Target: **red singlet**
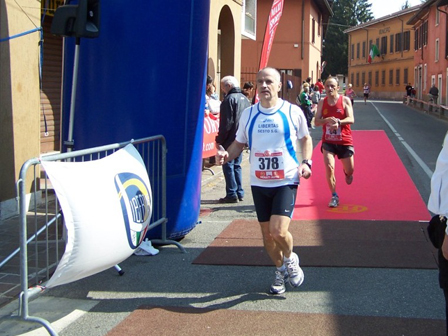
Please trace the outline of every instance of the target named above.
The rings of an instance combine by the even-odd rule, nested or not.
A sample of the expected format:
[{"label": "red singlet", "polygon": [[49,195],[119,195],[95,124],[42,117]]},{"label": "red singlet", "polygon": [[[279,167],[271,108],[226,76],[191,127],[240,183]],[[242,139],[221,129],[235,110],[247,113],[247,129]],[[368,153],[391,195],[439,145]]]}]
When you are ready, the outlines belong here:
[{"label": "red singlet", "polygon": [[[323,124],[323,131],[322,142],[340,145],[353,146],[353,141],[351,129],[350,124],[341,125],[337,130],[333,130],[327,129],[327,124]],[[322,109],[322,118],[334,117],[342,120],[346,118],[346,113],[344,109],[343,101],[343,97],[344,96],[340,95],[338,100],[334,106],[329,105],[327,97],[324,99]]]}]

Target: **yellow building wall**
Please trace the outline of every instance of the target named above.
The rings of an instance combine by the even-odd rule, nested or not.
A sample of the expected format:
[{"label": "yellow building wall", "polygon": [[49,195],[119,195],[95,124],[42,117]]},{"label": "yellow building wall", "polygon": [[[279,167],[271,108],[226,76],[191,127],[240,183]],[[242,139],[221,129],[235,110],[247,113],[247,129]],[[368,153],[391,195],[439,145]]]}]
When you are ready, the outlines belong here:
[{"label": "yellow building wall", "polygon": [[[241,63],[241,26],[242,4],[242,0],[212,0],[210,4],[209,36],[208,61],[208,75],[212,76],[215,80],[215,84],[218,91],[220,78],[227,75],[231,75],[235,77],[240,81]],[[227,26],[232,25],[234,28],[234,39],[233,48],[222,48],[218,49],[219,45],[218,41],[222,38],[218,30],[220,22],[219,22],[222,13],[225,14],[221,17],[228,22],[221,22]],[[228,56],[233,58],[233,66],[225,72],[230,72],[228,73],[222,73],[222,67],[221,60],[219,57],[219,50],[222,56],[223,53],[232,53]],[[231,18],[227,14],[230,10]]]},{"label": "yellow building wall", "polygon": [[[406,23],[415,12],[411,12],[403,15],[399,15],[382,20],[383,19],[374,20],[372,24],[367,23],[352,31],[348,32],[349,38],[349,44],[348,77],[345,83],[351,83],[357,95],[362,97],[364,81],[370,85],[371,93],[369,98],[378,99],[385,99],[402,100],[405,93],[405,86],[409,83],[414,86],[414,30]],[[381,51],[381,39],[386,36],[387,38],[387,52],[376,58],[375,56],[371,64],[367,63],[370,50],[369,45],[370,39],[375,46],[378,38],[380,42],[379,50]],[[408,50],[399,51],[395,51],[395,47],[396,33],[409,32],[410,34]],[[394,52],[390,54],[390,36],[394,35]],[[362,50],[363,42],[365,42],[365,56],[363,57]],[[357,46],[358,42],[360,46],[359,59],[357,53]],[[354,53],[352,54],[352,44]],[[405,74],[407,71],[407,78]]]},{"label": "yellow building wall", "polygon": [[[0,155],[0,219],[6,218],[16,214],[16,191],[15,184],[18,178],[21,167],[26,160],[39,155],[40,151],[40,116],[39,69],[38,65],[39,55],[39,45],[40,35],[38,31],[13,39],[8,38],[40,27],[40,3],[33,0],[21,0],[19,5],[15,0],[7,0],[0,3],[0,39],[7,41],[0,42]],[[26,189],[29,190],[31,185],[31,178],[28,178]]]}]

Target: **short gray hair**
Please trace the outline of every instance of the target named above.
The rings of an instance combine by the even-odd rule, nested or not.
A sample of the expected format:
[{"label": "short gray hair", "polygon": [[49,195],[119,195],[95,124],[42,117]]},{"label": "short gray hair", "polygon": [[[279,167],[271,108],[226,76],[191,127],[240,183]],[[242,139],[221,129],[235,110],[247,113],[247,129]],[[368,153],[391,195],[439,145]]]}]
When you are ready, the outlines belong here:
[{"label": "short gray hair", "polygon": [[280,72],[276,69],[272,67],[266,67],[262,69],[258,72],[258,74],[262,72],[269,71],[274,73],[274,75],[279,82],[281,82],[281,77]]},{"label": "short gray hair", "polygon": [[239,83],[237,79],[235,77],[231,76],[226,76],[222,78],[221,81],[222,84],[231,86],[232,88],[235,87],[239,87]]}]

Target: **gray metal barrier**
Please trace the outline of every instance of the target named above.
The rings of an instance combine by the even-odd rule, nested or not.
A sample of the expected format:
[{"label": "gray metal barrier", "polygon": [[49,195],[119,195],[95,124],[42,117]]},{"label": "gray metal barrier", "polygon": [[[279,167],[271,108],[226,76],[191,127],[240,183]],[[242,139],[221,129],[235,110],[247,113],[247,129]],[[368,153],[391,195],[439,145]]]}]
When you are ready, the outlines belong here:
[{"label": "gray metal barrier", "polygon": [[[166,142],[163,136],[159,135],[151,137],[66,153],[44,156],[26,161],[22,166],[17,186],[19,205],[20,227],[20,246],[12,255],[7,258],[6,262],[16,254],[20,252],[21,285],[21,292],[19,298],[19,310],[18,315],[13,317],[29,322],[41,323],[51,335],[58,335],[49,322],[41,318],[29,316],[29,301],[45,289],[43,284],[50,278],[62,256],[65,245],[63,227],[63,216],[55,195],[51,191],[50,182],[45,175],[40,178],[40,162],[45,161],[65,161],[80,162],[101,159],[132,143],[140,154],[146,167],[151,184],[153,199],[153,211],[148,231],[161,225],[161,238],[151,240],[155,244],[164,245],[175,244],[182,252],[186,252],[181,244],[172,240],[167,240],[166,195]],[[27,196],[26,179],[31,176],[33,177],[33,188],[31,195]],[[35,232],[29,236],[27,231]],[[116,269],[121,271],[117,264]],[[28,208],[29,200],[32,201]]]}]

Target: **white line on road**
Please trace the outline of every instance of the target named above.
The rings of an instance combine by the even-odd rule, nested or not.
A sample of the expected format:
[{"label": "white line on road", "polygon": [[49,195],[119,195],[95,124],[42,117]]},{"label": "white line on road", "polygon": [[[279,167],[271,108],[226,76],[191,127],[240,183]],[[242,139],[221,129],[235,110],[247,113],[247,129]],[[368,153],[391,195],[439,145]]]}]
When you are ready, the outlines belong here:
[{"label": "white line on road", "polygon": [[372,104],[379,114],[394,133],[403,145],[411,155],[417,162],[430,179],[431,179],[433,173],[431,170],[417,154],[406,142],[397,131],[389,121],[384,117],[376,106],[372,102]]}]

